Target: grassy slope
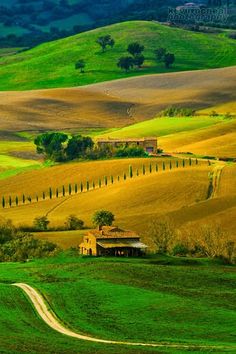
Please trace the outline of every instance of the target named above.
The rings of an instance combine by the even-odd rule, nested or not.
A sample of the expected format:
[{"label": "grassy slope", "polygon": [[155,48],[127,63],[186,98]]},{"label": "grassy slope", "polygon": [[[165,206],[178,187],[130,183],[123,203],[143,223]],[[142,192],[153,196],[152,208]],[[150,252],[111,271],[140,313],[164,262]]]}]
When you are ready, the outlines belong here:
[{"label": "grassy slope", "polygon": [[[127,77],[116,65],[118,58],[125,53],[128,42],[136,40],[144,44],[146,48],[145,53],[147,60],[144,70],[135,71],[128,75],[140,75],[166,71],[161,64],[157,66],[154,61],[153,50],[160,46],[165,46],[176,55],[176,63],[173,71],[222,67],[236,64],[236,45],[234,41],[218,35],[209,35],[190,32],[179,29],[166,27],[152,22],[128,22],[114,25],[88,32],[64,39],[41,45],[31,50],[9,58],[1,59],[0,78],[0,90],[29,89],[74,86]],[[95,42],[97,37],[107,33],[111,34],[116,41],[115,49],[102,53]],[[81,75],[75,71],[74,64],[79,58],[84,58],[87,62],[86,75]]]},{"label": "grassy slope", "polygon": [[[2,282],[24,281],[38,288],[44,295],[60,318],[68,325],[74,329],[105,338],[151,341],[171,341],[215,345],[223,345],[232,346],[235,342],[234,324],[236,319],[235,304],[235,268],[230,268],[214,265],[208,266],[207,263],[195,261],[193,265],[184,266],[188,261],[154,259],[148,260],[142,259],[136,260],[116,259],[82,259],[75,257],[62,255],[57,258],[23,264],[6,264],[0,265]],[[30,305],[19,289],[13,288],[6,284],[0,283],[0,290],[1,294],[0,301],[1,316],[0,325],[0,347],[1,353],[9,353],[9,347],[12,353],[19,353],[19,345],[22,353],[32,352],[37,353],[96,353],[131,353],[184,353],[184,350],[149,349],[105,346],[82,342],[68,338],[54,332],[45,326],[41,320],[35,315]],[[164,265],[169,261],[172,265]],[[11,338],[8,334],[12,331]]]},{"label": "grassy slope", "polygon": [[198,117],[180,118],[158,118],[128,126],[121,129],[117,129],[106,132],[100,137],[121,138],[151,136],[158,136],[159,146],[166,151],[175,152],[190,152],[202,155],[223,156],[236,157],[236,119],[224,119],[221,117],[214,118],[205,116],[206,117],[196,116]]}]

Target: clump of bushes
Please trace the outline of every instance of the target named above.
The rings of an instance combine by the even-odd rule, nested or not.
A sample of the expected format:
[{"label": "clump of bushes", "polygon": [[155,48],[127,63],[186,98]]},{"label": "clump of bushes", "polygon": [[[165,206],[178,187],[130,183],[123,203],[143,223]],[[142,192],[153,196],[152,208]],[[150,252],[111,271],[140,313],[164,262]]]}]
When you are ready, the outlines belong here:
[{"label": "clump of bushes", "polygon": [[143,148],[139,147],[125,147],[125,146],[117,149],[115,153],[115,157],[144,157],[148,155],[144,150]]},{"label": "clump of bushes", "polygon": [[162,111],[160,115],[166,117],[187,117],[194,116],[195,114],[195,110],[191,108],[187,108],[173,107],[169,107]]},{"label": "clump of bushes", "polygon": [[188,230],[179,230],[171,223],[169,219],[164,219],[160,220],[154,220],[150,223],[148,233],[147,243],[149,242],[150,247],[155,253],[166,254],[185,257],[185,256],[196,257],[206,257],[214,259],[220,259],[229,264],[234,264],[236,261],[236,243],[227,233],[223,231],[221,227],[216,225],[203,225],[198,227],[189,225]]},{"label": "clump of bushes", "polygon": [[0,262],[11,261],[25,261],[30,259],[47,257],[52,256],[59,252],[60,250],[57,245],[53,244],[53,243],[36,239],[29,233],[23,232],[16,229],[10,220],[6,221],[1,221],[0,226]]}]

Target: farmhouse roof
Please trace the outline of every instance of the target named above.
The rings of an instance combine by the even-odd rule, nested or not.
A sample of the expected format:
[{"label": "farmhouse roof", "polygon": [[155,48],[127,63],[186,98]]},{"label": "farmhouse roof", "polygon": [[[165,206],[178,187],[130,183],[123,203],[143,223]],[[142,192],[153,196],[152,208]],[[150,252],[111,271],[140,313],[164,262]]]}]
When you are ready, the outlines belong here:
[{"label": "farmhouse roof", "polygon": [[100,229],[91,230],[89,233],[96,237],[96,239],[135,239],[139,240],[140,238],[140,236],[136,233],[134,231],[124,230],[114,226],[104,226],[99,230]]},{"label": "farmhouse roof", "polygon": [[144,249],[148,247],[143,243],[139,241],[129,240],[125,239],[123,240],[115,240],[109,241],[111,240],[106,240],[98,241],[97,244],[103,248],[105,249],[112,248],[125,248],[123,247],[133,248]]}]

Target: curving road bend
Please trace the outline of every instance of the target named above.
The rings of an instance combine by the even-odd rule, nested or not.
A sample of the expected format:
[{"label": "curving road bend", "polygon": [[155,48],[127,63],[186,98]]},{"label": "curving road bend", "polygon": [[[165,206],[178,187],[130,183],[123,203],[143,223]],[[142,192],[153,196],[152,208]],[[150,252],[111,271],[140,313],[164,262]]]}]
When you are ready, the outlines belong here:
[{"label": "curving road bend", "polygon": [[27,284],[23,283],[16,283],[11,285],[21,288],[24,292],[30,299],[35,309],[44,322],[54,330],[62,334],[75,338],[86,341],[108,344],[119,345],[135,346],[154,347],[164,347],[184,349],[196,348],[201,349],[233,349],[232,347],[218,346],[190,345],[185,344],[163,343],[144,343],[120,341],[109,340],[105,340],[77,333],[65,327],[60,322],[56,315],[49,306],[47,306],[41,294],[33,288]]}]

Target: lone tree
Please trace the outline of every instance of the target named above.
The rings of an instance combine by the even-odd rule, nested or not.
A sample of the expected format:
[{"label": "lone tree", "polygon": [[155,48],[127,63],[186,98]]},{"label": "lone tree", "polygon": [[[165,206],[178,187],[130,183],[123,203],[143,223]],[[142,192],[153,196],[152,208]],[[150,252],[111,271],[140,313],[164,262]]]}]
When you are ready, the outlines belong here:
[{"label": "lone tree", "polygon": [[121,57],[118,62],[117,65],[120,68],[124,70],[127,74],[132,67],[133,69],[134,63],[134,58],[130,57],[131,56],[127,56],[125,57]]},{"label": "lone tree", "polygon": [[115,40],[110,36],[112,35],[105,35],[103,36],[102,36],[98,38],[97,38],[96,42],[101,46],[103,52],[105,52],[105,51],[108,45],[109,46],[112,48],[113,48],[115,44]]},{"label": "lone tree", "polygon": [[84,73],[86,71],[84,71],[86,64],[85,60],[83,59],[78,60],[75,64],[75,68],[76,70],[80,70],[80,73]]},{"label": "lone tree", "polygon": [[34,226],[37,230],[44,231],[48,229],[48,226],[50,222],[47,217],[48,216],[43,216],[41,217],[36,217],[34,220]]},{"label": "lone tree", "polygon": [[154,51],[156,58],[157,61],[160,62],[164,60],[164,56],[165,56],[167,52],[166,48],[161,47],[159,48],[158,48]]},{"label": "lone tree", "polygon": [[92,218],[93,224],[98,227],[100,228],[103,226],[111,226],[113,222],[115,219],[114,215],[112,212],[104,210],[100,210],[100,211],[95,212]]},{"label": "lone tree", "polygon": [[137,42],[134,42],[129,44],[127,50],[131,55],[135,57],[136,56],[141,54],[144,50],[145,49],[144,46]]},{"label": "lone tree", "polygon": [[164,57],[164,61],[166,68],[170,68],[170,67],[175,61],[175,55],[171,53],[166,53]]},{"label": "lone tree", "polygon": [[133,60],[135,66],[137,66],[138,68],[142,68],[141,67],[143,64],[145,60],[145,57],[141,54],[139,54],[135,56]]}]

